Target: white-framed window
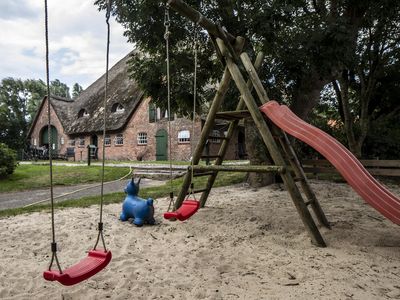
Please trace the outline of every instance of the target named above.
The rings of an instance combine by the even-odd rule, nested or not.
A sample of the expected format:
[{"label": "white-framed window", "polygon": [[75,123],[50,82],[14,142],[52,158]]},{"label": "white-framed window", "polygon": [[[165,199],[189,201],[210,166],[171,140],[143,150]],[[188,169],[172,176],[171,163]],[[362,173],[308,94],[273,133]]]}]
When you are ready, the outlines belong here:
[{"label": "white-framed window", "polygon": [[124,143],[124,141],[123,134],[118,134],[115,136],[114,143],[116,145],[123,145]]},{"label": "white-framed window", "polygon": [[64,145],[64,141],[65,142],[63,135],[60,139],[60,144],[63,145]]},{"label": "white-framed window", "polygon": [[178,142],[181,143],[189,143],[190,141],[190,131],[188,130],[183,130],[178,132]]},{"label": "white-framed window", "polygon": [[84,147],[85,145],[85,138],[84,137],[80,137],[79,140],[79,147]]},{"label": "white-framed window", "polygon": [[85,110],[87,109],[81,109],[78,113],[78,118],[85,117],[89,117],[89,113]]},{"label": "white-framed window", "polygon": [[111,139],[110,135],[105,135],[104,144],[106,146],[111,146]]},{"label": "white-framed window", "polygon": [[75,141],[76,143],[75,139],[71,139],[68,141],[68,145],[71,146],[75,146]]},{"label": "white-framed window", "polygon": [[138,145],[147,145],[147,133],[145,132],[139,132],[137,138]]},{"label": "white-framed window", "polygon": [[213,130],[211,136],[212,136],[211,141],[213,143],[219,143],[222,141],[218,138],[222,135],[220,135],[220,131],[218,130]]},{"label": "white-framed window", "polygon": [[125,110],[124,106],[122,104],[118,103],[114,103],[112,106],[111,111],[113,113],[123,113]]},{"label": "white-framed window", "polygon": [[35,137],[33,140],[33,145],[36,146],[37,146],[37,140]]}]

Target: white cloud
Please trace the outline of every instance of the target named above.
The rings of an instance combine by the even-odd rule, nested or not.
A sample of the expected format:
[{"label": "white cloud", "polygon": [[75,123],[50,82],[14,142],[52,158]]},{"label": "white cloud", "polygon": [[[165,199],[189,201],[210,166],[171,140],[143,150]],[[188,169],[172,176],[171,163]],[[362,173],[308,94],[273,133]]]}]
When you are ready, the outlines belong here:
[{"label": "white cloud", "polygon": [[[51,80],[58,79],[72,87],[73,83],[77,82],[86,87],[103,74],[105,70],[106,37],[107,31],[104,11],[98,12],[92,1],[71,0],[67,1],[49,1],[49,35],[50,57],[50,72]],[[8,8],[12,13],[7,15],[7,18],[0,13],[0,28],[2,28],[2,39],[0,39],[0,56],[2,60],[0,67],[0,79],[8,77],[45,79],[45,52],[44,29],[44,9],[42,1],[32,0],[18,0],[18,4],[27,8],[18,12],[12,7]],[[111,25],[110,67],[122,58],[134,47],[127,43],[121,25],[112,20]]]}]

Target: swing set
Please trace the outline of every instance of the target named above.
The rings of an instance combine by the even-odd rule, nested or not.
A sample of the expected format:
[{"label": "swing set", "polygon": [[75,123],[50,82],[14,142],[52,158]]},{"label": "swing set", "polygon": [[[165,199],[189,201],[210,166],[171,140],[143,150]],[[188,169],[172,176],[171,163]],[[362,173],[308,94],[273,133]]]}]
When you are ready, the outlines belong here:
[{"label": "swing set", "polygon": [[[307,179],[300,162],[291,144],[286,132],[307,142],[312,146],[321,138],[326,144],[326,149],[319,149],[329,157],[338,158],[337,166],[349,166],[356,171],[352,173],[357,180],[352,181],[350,174],[346,179],[364,199],[396,224],[400,224],[400,200],[373,180],[363,172],[358,161],[345,151],[344,146],[329,138],[323,133],[298,120],[284,107],[270,100],[258,76],[257,72],[264,58],[263,53],[258,53],[254,65],[246,52],[242,52],[245,38],[232,36],[228,31],[210,20],[181,0],[168,0],[165,15],[165,35],[167,55],[168,117],[169,132],[171,133],[169,57],[169,7],[173,9],[207,31],[215,48],[218,57],[225,67],[218,89],[212,101],[196,147],[192,152],[191,165],[186,173],[178,195],[175,200],[172,191],[170,195],[170,205],[163,218],[170,219],[187,220],[205,204],[219,172],[247,172],[276,173],[280,175],[291,199],[313,243],[324,248],[326,244],[309,209],[313,210],[315,217],[320,225],[330,229],[330,225]],[[52,183],[52,159],[50,151],[50,171],[52,228],[53,240],[51,244],[52,256],[49,268],[43,273],[46,280],[56,280],[65,285],[76,284],[92,276],[103,269],[111,259],[111,251],[106,249],[103,234],[102,212],[103,202],[103,184],[101,188],[100,217],[97,240],[93,249],[84,260],[63,271],[58,261],[54,225],[54,209]],[[229,143],[239,123],[243,118],[250,118],[254,121],[275,165],[265,166],[230,166],[222,165]],[[229,127],[221,145],[213,165],[207,166],[199,166],[200,159],[207,157],[202,154],[216,119],[229,120]],[[232,80],[240,92],[241,96],[235,111],[218,112]],[[47,9],[47,1],[45,0],[46,12],[46,51],[48,115],[50,128],[50,102],[48,59]],[[107,22],[108,28],[106,84],[104,103],[104,111],[106,106],[108,75],[109,30],[110,0],[107,9]],[[199,190],[194,190],[193,179],[197,176],[208,176],[206,187]],[[196,94],[197,42],[195,38],[194,47],[195,61],[193,119],[195,118]],[[377,196],[379,201],[369,198],[356,189],[367,186],[372,185],[371,193]],[[104,140],[106,124],[106,116],[104,116],[103,141],[103,167],[102,184],[104,175]],[[260,109],[252,93],[253,87],[262,105]],[[101,237],[104,249],[96,249]],[[202,193],[199,201],[195,198],[195,193]],[[51,269],[55,260],[59,270]],[[172,175],[171,146],[170,148],[170,167]],[[311,131],[314,135],[311,140]]]},{"label": "swing set", "polygon": [[[112,256],[111,251],[106,248],[103,232],[103,213],[104,191],[105,148],[106,120],[106,107],[108,80],[109,54],[110,34],[110,26],[109,22],[111,7],[110,0],[108,3],[106,16],[107,30],[107,44],[105,92],[104,96],[103,141],[103,147],[101,185],[100,213],[98,225],[98,235],[93,249],[89,251],[87,257],[66,269],[62,269],[57,254],[57,247],[55,229],[54,199],[53,190],[52,151],[49,151],[50,179],[51,218],[52,236],[51,250],[52,252],[51,260],[48,269],[43,274],[44,279],[51,281],[57,281],[62,284],[68,286],[76,284],[91,277],[99,272],[107,266],[111,260]],[[46,51],[46,73],[47,95],[47,112],[49,133],[51,126],[51,103],[49,65],[49,49],[48,26],[48,9],[47,0],[45,0],[45,29]],[[101,238],[103,249],[98,249],[97,247]],[[52,145],[52,136],[49,134],[49,144]],[[52,269],[54,261],[58,269]]]}]

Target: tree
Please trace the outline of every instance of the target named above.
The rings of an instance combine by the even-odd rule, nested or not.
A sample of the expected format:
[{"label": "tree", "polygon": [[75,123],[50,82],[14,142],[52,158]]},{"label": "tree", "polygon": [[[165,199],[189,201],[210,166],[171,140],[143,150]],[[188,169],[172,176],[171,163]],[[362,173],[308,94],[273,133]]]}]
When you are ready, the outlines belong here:
[{"label": "tree", "polygon": [[[25,139],[31,123],[37,111],[39,105],[47,93],[47,89],[45,84],[42,80],[28,79],[24,80],[12,78],[4,78],[0,84],[0,142],[4,143],[14,150],[25,148],[26,143]],[[50,90],[53,95],[64,97],[65,95],[69,96],[69,87],[57,79],[51,82]]]},{"label": "tree", "polygon": [[[368,39],[364,39],[370,29],[374,36],[375,30],[389,36],[398,30],[399,3],[387,0],[342,1],[334,0],[296,0],[292,1],[278,0],[265,1],[261,0],[243,1],[225,0],[221,1],[207,0],[200,1],[188,0],[188,4],[199,10],[208,18],[223,25],[234,35],[240,35],[247,38],[246,50],[251,53],[262,50],[266,53],[267,62],[261,71],[261,77],[272,98],[286,102],[299,117],[306,119],[319,102],[321,92],[328,83],[338,83],[345,71],[349,74],[357,71],[360,86],[355,96],[372,99],[372,90],[367,87],[372,69],[368,71],[370,60],[358,61],[364,54],[372,53],[365,49]],[[137,50],[131,61],[132,76],[146,93],[160,106],[165,106],[166,98],[164,20],[164,1],[139,0],[115,0],[112,10],[118,20],[125,28],[125,34],[130,42],[135,43]],[[170,49],[173,102],[175,109],[185,112],[191,110],[193,57],[192,50],[195,25],[171,11],[170,40]],[[200,42],[198,80],[198,105],[210,99],[208,87],[217,82],[222,72],[222,67],[217,60],[208,37],[204,31],[200,31],[199,36]],[[105,9],[106,0],[96,0],[96,4],[101,9]],[[377,49],[373,43],[370,50]],[[378,19],[384,23],[376,25]],[[387,41],[383,49],[392,42]],[[236,95],[231,90],[228,95]],[[347,109],[342,107],[342,113]]]},{"label": "tree", "polygon": [[72,98],[75,99],[80,95],[83,90],[82,86],[81,86],[77,83],[76,82],[73,86],[72,91]]},{"label": "tree", "polygon": [[[362,23],[362,28],[359,32],[357,50],[355,54],[355,59],[343,65],[340,75],[334,77],[333,86],[337,95],[340,115],[342,119],[350,150],[357,156],[362,157],[362,148],[369,131],[371,122],[377,113],[381,115],[388,101],[392,100],[382,97],[382,87],[389,87],[392,81],[388,74],[389,72],[393,76],[398,76],[400,45],[400,33],[398,29],[400,22],[399,5],[395,8],[392,3],[382,1],[378,10],[372,10],[368,12],[368,16]],[[399,106],[393,107],[394,111],[399,110]]]},{"label": "tree", "polygon": [[7,78],[2,80],[0,87],[0,102],[1,108],[0,113],[2,114],[0,117],[3,121],[4,125],[0,127],[0,142],[4,143],[13,149],[17,149],[22,148],[25,143],[23,138],[26,134],[28,125],[27,114],[28,93],[25,89],[22,79]]},{"label": "tree", "polygon": [[70,96],[69,88],[66,84],[61,82],[59,79],[54,79],[56,80],[51,81],[50,88],[50,93],[53,95],[69,99],[71,99],[71,94]]}]

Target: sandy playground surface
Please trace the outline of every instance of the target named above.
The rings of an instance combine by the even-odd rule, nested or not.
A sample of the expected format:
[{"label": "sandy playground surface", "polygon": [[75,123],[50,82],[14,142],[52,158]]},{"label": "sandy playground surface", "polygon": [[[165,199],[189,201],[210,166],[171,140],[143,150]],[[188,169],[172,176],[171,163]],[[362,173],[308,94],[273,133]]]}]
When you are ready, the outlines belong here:
[{"label": "sandy playground surface", "polygon": [[[213,189],[207,206],[186,222],[170,222],[162,219],[162,213],[168,205],[168,199],[159,199],[155,202],[157,225],[138,228],[130,224],[117,221],[121,205],[106,205],[104,216],[106,241],[113,254],[113,259],[107,268],[90,279],[72,287],[66,287],[42,279],[42,273],[48,266],[50,250],[50,215],[45,212],[0,219],[0,299],[347,299],[400,299],[400,228],[384,218],[366,204],[345,184],[316,181],[310,181],[332,226],[332,230],[320,229],[328,244],[328,248],[318,248],[312,245],[291,201],[279,184],[255,190],[243,185]],[[98,206],[85,209],[65,209],[56,213],[57,237],[60,249],[59,256],[62,265],[67,266],[80,260],[93,245],[96,234]],[[390,190],[400,197],[400,187],[391,185]]]}]

